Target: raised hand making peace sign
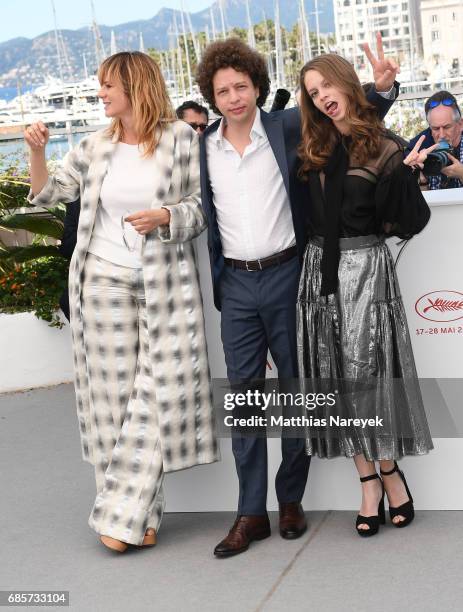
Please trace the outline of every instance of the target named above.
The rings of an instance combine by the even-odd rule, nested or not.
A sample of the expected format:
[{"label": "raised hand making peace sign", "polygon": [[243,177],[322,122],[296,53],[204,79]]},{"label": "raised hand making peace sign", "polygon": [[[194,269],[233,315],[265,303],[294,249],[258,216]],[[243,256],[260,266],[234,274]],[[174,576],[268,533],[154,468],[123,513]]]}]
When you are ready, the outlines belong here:
[{"label": "raised hand making peace sign", "polygon": [[437,147],[439,143],[434,144],[430,147],[420,150],[419,149],[425,138],[425,134],[419,138],[414,147],[404,160],[403,163],[414,168],[418,167],[423,169],[423,164],[427,157],[429,153],[433,151]]},{"label": "raised hand making peace sign", "polygon": [[400,69],[398,64],[392,58],[385,58],[381,35],[378,31],[376,34],[377,58],[373,53],[370,48],[368,43],[363,43],[362,47],[368,60],[373,68],[373,74],[376,90],[380,92],[385,92],[390,90],[394,84],[395,78]]}]

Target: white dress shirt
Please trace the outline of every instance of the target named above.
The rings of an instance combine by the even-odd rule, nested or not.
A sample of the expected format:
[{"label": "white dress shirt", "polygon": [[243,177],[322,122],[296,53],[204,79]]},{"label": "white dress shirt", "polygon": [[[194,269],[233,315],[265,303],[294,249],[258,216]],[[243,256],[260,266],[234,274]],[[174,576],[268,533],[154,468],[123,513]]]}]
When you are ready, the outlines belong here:
[{"label": "white dress shirt", "polygon": [[250,135],[251,142],[246,148],[242,157],[223,135],[224,121],[223,117],[217,130],[207,138],[206,143],[209,173],[224,257],[242,260],[251,260],[262,259],[284,250],[296,244],[289,199],[284,184],[282,176],[261,120],[260,110],[258,107]]}]

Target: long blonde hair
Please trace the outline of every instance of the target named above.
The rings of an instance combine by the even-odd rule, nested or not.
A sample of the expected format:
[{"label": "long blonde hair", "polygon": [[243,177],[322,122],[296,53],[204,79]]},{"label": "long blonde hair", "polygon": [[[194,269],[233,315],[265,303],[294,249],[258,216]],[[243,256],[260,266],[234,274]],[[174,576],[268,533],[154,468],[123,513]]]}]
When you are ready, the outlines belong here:
[{"label": "long blonde hair", "polygon": [[318,56],[304,65],[300,74],[302,139],[298,149],[299,156],[302,160],[301,175],[312,169],[319,170],[325,166],[339,138],[339,134],[332,120],[317,108],[307,91],[304,80],[306,73],[310,70],[316,70],[333,85],[337,87],[347,96],[348,104],[346,111],[346,119],[349,125],[351,139],[350,152],[355,154],[358,163],[365,163],[367,159],[376,157],[379,152],[380,140],[384,131],[374,106],[367,101],[365,92],[352,65],[346,59],[334,54],[327,54]]},{"label": "long blonde hair", "polygon": [[[140,142],[144,144],[144,156],[149,156],[153,154],[159,142],[165,123],[175,122],[176,117],[167,92],[166,85],[158,64],[151,57],[144,53],[134,51],[132,52],[119,52],[105,59],[98,69],[98,78],[101,84],[107,80],[114,80],[120,83],[132,107],[135,130]],[[118,118],[114,118],[108,129],[109,135],[120,141],[123,135],[123,128],[122,121]]]}]

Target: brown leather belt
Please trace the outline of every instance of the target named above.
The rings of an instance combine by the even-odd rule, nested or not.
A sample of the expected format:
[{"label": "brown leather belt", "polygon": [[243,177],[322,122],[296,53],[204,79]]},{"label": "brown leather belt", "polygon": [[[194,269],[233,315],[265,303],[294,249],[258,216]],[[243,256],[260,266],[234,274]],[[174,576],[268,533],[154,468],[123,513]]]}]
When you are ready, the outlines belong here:
[{"label": "brown leather belt", "polygon": [[292,246],[285,250],[268,257],[262,259],[247,261],[224,258],[225,264],[232,267],[249,271],[249,272],[260,271],[272,266],[281,264],[293,258],[297,253],[297,246]]}]

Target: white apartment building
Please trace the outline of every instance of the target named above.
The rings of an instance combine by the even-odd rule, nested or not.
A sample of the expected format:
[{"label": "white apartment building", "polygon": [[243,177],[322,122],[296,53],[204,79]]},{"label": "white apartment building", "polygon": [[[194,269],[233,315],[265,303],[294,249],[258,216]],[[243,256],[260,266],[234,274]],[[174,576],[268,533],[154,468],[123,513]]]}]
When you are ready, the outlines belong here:
[{"label": "white apartment building", "polygon": [[455,76],[463,75],[463,0],[422,0],[420,8],[424,55],[424,61],[428,72],[438,74],[447,75],[451,73]]},{"label": "white apartment building", "polygon": [[378,30],[382,35],[385,53],[395,57],[405,69],[413,69],[413,63],[417,63],[420,52],[420,29],[416,26],[419,0],[412,0],[408,2],[404,0],[333,0],[336,32],[337,46],[339,53],[351,61],[362,76],[363,69],[365,69],[365,57],[360,45],[365,42],[369,42],[371,47],[375,51],[375,34]]}]

